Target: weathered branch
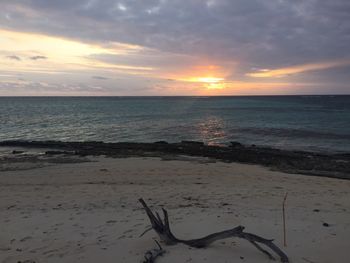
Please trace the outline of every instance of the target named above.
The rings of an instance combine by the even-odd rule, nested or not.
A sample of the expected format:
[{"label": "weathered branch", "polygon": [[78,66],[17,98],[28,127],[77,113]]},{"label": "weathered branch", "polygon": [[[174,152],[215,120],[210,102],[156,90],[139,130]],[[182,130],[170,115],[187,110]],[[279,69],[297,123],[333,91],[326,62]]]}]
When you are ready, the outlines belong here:
[{"label": "weathered branch", "polygon": [[165,252],[157,240],[154,240],[156,243],[158,247],[158,248],[147,251],[144,256],[144,260],[143,263],[154,263],[157,257],[162,256]]},{"label": "weathered branch", "polygon": [[272,255],[271,253],[264,249],[259,245],[255,242],[254,241],[250,241],[251,243],[252,244],[259,250],[268,256],[271,260],[275,260],[275,259]]},{"label": "weathered branch", "polygon": [[170,229],[168,214],[166,210],[162,208],[163,214],[163,220],[157,212],[155,217],[153,213],[142,198],[139,200],[147,214],[150,220],[153,230],[159,235],[160,239],[168,245],[173,245],[178,243],[182,243],[187,245],[191,247],[199,248],[203,248],[208,246],[215,241],[232,237],[236,237],[240,238],[245,239],[255,246],[259,250],[265,254],[271,259],[275,259],[274,258],[271,253],[261,247],[258,243],[265,245],[269,248],[280,257],[281,262],[286,263],[290,262],[287,255],[278,247],[273,243],[273,240],[266,239],[261,237],[254,234],[243,232],[244,228],[243,226],[238,226],[232,229],[211,234],[202,238],[189,240],[183,240],[176,238]]},{"label": "weathered branch", "polygon": [[154,228],[150,227],[148,228],[141,234],[140,235],[139,237],[141,237],[147,233],[148,232],[152,230]]}]

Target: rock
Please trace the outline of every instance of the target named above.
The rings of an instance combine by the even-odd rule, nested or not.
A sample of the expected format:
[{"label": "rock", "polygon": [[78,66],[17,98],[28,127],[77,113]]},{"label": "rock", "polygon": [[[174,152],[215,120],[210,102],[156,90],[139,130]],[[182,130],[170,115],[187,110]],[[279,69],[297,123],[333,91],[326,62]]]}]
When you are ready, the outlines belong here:
[{"label": "rock", "polygon": [[67,151],[61,151],[49,150],[51,151],[47,151],[46,150],[45,155],[58,155],[67,154],[72,155],[70,154],[75,154],[75,152]]},{"label": "rock", "polygon": [[237,148],[243,147],[243,145],[241,143],[233,141],[234,142],[230,142],[230,146],[228,147]]},{"label": "rock", "polygon": [[157,141],[153,143],[157,144],[161,144],[165,145],[170,144],[168,142],[164,141]]},{"label": "rock", "polygon": [[12,154],[20,154],[24,153],[24,151],[18,150],[14,150],[13,149]]},{"label": "rock", "polygon": [[281,171],[291,173],[295,173],[344,179],[350,179],[350,154],[323,154],[310,152],[283,150],[253,145],[247,147],[237,142],[232,142],[230,146],[206,145],[202,142],[194,141],[183,141],[180,143],[168,143],[164,141],[160,141],[155,143],[129,143],[77,142],[47,141],[0,141],[0,146],[35,148],[47,148],[46,155],[64,154],[69,155],[75,154],[80,156],[101,155],[116,157],[145,156],[159,157],[179,155],[185,155],[209,158],[226,162],[238,162],[268,166]]},{"label": "rock", "polygon": [[203,142],[195,141],[189,141],[183,140],[185,141],[181,141],[181,144],[185,145],[196,146],[204,146],[204,143]]}]

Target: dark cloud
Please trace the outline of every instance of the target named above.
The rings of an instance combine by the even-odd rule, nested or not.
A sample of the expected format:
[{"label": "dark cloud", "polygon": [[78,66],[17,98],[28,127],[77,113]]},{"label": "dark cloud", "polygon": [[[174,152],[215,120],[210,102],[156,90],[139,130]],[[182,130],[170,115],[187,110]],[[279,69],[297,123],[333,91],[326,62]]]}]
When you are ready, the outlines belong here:
[{"label": "dark cloud", "polygon": [[15,55],[10,55],[5,57],[12,60],[21,61],[21,58],[19,56]]},{"label": "dark cloud", "polygon": [[39,55],[37,56],[31,56],[30,59],[33,60],[44,60],[48,58],[45,56]]},{"label": "dark cloud", "polygon": [[14,28],[31,30],[77,38],[92,41],[118,41],[138,44],[169,51],[174,51],[182,53],[200,53],[201,55],[238,58],[243,57],[253,64],[265,63],[268,58],[272,65],[279,64],[300,63],[304,60],[327,59],[337,57],[349,56],[350,20],[350,2],[346,0],[336,0],[330,1],[316,0],[312,1],[300,0],[291,1],[283,0],[266,1],[262,0],[215,0],[176,0],[172,1],[158,0],[150,0],[140,1],[134,0],[124,1],[106,0],[102,1],[82,0],[73,1],[16,0],[0,4],[7,15],[1,17],[1,24]]},{"label": "dark cloud", "polygon": [[101,80],[105,80],[109,79],[109,78],[101,76],[92,76],[93,79]]},{"label": "dark cloud", "polygon": [[[240,65],[235,74],[242,74],[254,68],[276,68],[307,63],[316,63],[322,61],[350,58],[350,0],[334,0],[330,1],[320,0],[249,0],[141,0],[78,0],[74,1],[66,0],[14,0],[0,3],[0,7],[4,15],[0,16],[0,26],[12,29],[39,32],[98,43],[107,43],[113,41],[142,45],[162,52],[175,53],[184,56],[198,56],[210,60],[227,62],[239,61]],[[103,61],[112,60],[117,63],[128,60],[128,56],[100,57]],[[150,58],[146,56],[143,61],[146,65],[149,60],[156,64],[166,63],[160,58]],[[130,57],[132,64],[138,64],[137,59]]]}]

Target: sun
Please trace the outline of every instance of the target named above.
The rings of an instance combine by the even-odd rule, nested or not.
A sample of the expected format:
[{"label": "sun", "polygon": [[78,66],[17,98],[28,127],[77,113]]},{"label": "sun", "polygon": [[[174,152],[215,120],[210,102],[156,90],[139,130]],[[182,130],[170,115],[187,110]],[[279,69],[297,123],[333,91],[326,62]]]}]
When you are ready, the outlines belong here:
[{"label": "sun", "polygon": [[203,77],[193,77],[186,79],[186,81],[193,82],[200,84],[207,89],[224,89],[225,87],[225,79],[220,77],[205,76]]},{"label": "sun", "polygon": [[228,75],[228,70],[220,66],[212,65],[205,65],[203,66],[198,66],[184,70],[184,71],[177,73],[176,72],[172,74],[171,78],[181,82],[193,83],[198,89],[207,90],[217,90],[226,89],[228,86],[228,82],[225,77]]},{"label": "sun", "polygon": [[196,82],[201,83],[202,83],[205,88],[207,89],[214,90],[223,89],[225,88],[225,84],[224,80],[225,80],[224,78],[216,77],[198,77],[197,79],[196,77]]},{"label": "sun", "polygon": [[199,78],[195,78],[196,82],[208,83],[210,84],[222,82],[224,79],[225,78],[211,77],[197,77]]},{"label": "sun", "polygon": [[209,90],[221,90],[226,88],[226,87],[225,83],[217,82],[215,83],[208,83],[204,86]]}]

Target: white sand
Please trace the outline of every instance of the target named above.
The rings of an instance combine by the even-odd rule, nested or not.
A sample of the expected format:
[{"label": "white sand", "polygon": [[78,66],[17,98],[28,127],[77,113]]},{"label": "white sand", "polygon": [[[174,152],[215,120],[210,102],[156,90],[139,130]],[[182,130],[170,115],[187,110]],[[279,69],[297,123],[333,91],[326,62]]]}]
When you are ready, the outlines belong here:
[{"label": "white sand", "polygon": [[[216,163],[206,163],[194,161],[164,161],[154,158],[132,158],[124,159],[98,158],[96,162],[54,165],[35,169],[0,172],[0,262],[8,263],[29,260],[40,262],[77,262],[92,263],[140,262],[146,250],[155,247],[154,240],[156,233],[150,232],[139,239],[139,235],[149,226],[149,221],[137,200],[141,196],[151,205],[158,209],[162,206],[168,209],[174,233],[180,238],[194,238],[239,225],[245,226],[247,231],[268,238],[274,238],[277,245],[283,248],[293,262],[319,263],[334,262],[349,262],[350,248],[350,181],[273,172],[258,166],[238,164]],[[206,249],[191,249],[182,245],[166,247],[167,253],[157,263],[192,262],[271,262],[268,258],[244,240],[228,239],[217,243]],[[283,196],[288,191],[287,208],[287,248],[283,247],[281,204]],[[330,227],[322,226],[325,221]]]}]

